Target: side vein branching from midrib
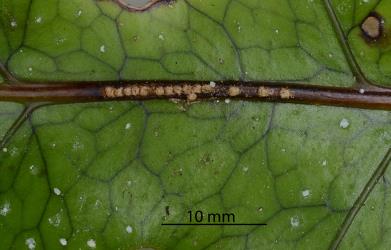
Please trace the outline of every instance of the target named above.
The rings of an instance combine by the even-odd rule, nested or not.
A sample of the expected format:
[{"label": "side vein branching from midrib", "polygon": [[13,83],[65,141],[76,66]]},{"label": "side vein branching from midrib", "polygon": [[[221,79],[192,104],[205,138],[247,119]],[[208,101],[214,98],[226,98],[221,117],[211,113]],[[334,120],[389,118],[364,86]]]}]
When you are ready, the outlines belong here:
[{"label": "side vein branching from midrib", "polygon": [[[382,160],[373,173],[350,209],[330,245],[330,249],[338,249],[353,222],[363,206],[379,180],[383,177],[388,167],[391,163],[391,148],[389,148]],[[332,5],[331,0],[324,0],[324,4],[334,29],[336,35],[341,46],[346,59],[359,87],[364,87],[369,88],[377,86],[367,79],[357,62],[354,56],[351,48],[348,42],[348,40],[342,28],[341,23],[336,14]]]},{"label": "side vein branching from midrib", "polygon": [[342,27],[341,23],[336,14],[332,5],[331,0],[324,0],[324,4],[334,30],[347,62],[358,85],[368,87],[376,85],[369,80],[368,80],[362,71],[356,60],[354,56],[351,48],[348,42],[348,39],[345,34]]}]

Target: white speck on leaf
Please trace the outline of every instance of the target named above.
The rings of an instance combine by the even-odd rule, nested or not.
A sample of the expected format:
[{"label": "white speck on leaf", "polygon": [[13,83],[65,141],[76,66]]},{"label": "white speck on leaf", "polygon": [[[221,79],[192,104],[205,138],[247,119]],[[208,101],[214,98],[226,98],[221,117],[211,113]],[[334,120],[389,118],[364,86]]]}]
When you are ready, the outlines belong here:
[{"label": "white speck on leaf", "polygon": [[5,146],[2,150],[5,154],[8,150]]},{"label": "white speck on leaf", "polygon": [[27,239],[26,239],[25,243],[29,249],[35,249],[36,245],[36,243],[34,239],[35,238],[29,238]]},{"label": "white speck on leaf", "polygon": [[106,48],[105,45],[101,45],[100,47],[100,51],[101,53],[105,53],[106,52]]},{"label": "white speck on leaf", "polygon": [[126,227],[126,232],[129,234],[133,232],[133,228],[129,225]]},{"label": "white speck on leaf", "polygon": [[241,26],[239,22],[236,22],[237,28],[239,33],[240,31],[241,33]]},{"label": "white speck on leaf", "polygon": [[13,28],[17,27],[17,22],[14,20],[12,20],[10,24],[12,28],[13,26]]},{"label": "white speck on leaf", "polygon": [[87,245],[91,248],[96,248],[96,243],[94,239],[90,239],[87,241]]},{"label": "white speck on leaf", "polygon": [[304,190],[302,191],[302,195],[305,199],[306,198],[310,195],[310,190],[306,189],[308,190]]},{"label": "white speck on leaf", "polygon": [[55,227],[58,227],[61,223],[61,219],[62,215],[61,217],[62,209],[61,211],[57,213],[53,216],[48,218],[48,222]]},{"label": "white speck on leaf", "polygon": [[293,228],[294,227],[298,227],[300,225],[300,221],[298,217],[296,216],[294,216],[290,218],[290,222]]},{"label": "white speck on leaf", "polygon": [[127,123],[125,126],[126,131],[127,130],[131,128],[132,126],[132,124],[131,123]]},{"label": "white speck on leaf", "polygon": [[5,203],[0,209],[0,215],[5,216],[11,211],[11,207],[9,202],[5,202]]},{"label": "white speck on leaf", "polygon": [[213,81],[210,81],[209,85],[214,88],[216,85],[217,84]]},{"label": "white speck on leaf", "polygon": [[38,16],[39,17],[35,17],[35,22],[37,23],[41,23],[42,21],[42,17]]},{"label": "white speck on leaf", "polygon": [[53,188],[53,190],[54,194],[59,195],[61,195],[61,190],[58,188],[57,187]]},{"label": "white speck on leaf", "polygon": [[230,99],[225,99],[225,103],[228,104],[231,102]]},{"label": "white speck on leaf", "polygon": [[340,122],[340,127],[344,129],[348,128],[350,124],[348,120],[345,118],[343,118]]},{"label": "white speck on leaf", "polygon": [[327,160],[323,160],[322,162],[322,166],[326,166],[327,164]]},{"label": "white speck on leaf", "polygon": [[160,33],[158,37],[160,40],[164,41],[165,39],[164,35],[161,33]]},{"label": "white speck on leaf", "polygon": [[67,244],[67,240],[64,238],[60,238],[59,241],[62,246],[66,246]]}]

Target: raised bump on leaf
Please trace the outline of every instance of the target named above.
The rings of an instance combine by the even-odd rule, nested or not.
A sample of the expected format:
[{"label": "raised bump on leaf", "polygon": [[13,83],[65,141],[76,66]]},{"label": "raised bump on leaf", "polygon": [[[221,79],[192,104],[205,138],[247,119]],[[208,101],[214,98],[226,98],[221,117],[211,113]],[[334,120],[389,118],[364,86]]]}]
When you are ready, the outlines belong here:
[{"label": "raised bump on leaf", "polygon": [[378,40],[383,36],[384,32],[384,18],[375,12],[371,12],[364,20],[361,25],[360,27],[362,32],[365,39],[372,42],[376,42]]}]

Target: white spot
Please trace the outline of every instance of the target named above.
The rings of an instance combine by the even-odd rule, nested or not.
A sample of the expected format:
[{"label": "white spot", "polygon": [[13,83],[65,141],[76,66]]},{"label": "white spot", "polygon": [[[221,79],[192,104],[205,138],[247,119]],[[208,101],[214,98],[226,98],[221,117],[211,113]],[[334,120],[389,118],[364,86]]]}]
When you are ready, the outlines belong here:
[{"label": "white spot", "polygon": [[248,172],[249,167],[248,169],[248,167],[243,167],[243,170],[244,172]]},{"label": "white spot", "polygon": [[348,120],[345,118],[343,118],[340,122],[340,127],[344,129],[348,128],[350,124]]},{"label": "white spot", "polygon": [[305,199],[306,198],[310,195],[310,190],[306,189],[308,190],[304,190],[302,191],[302,195]]},{"label": "white spot", "polygon": [[42,21],[42,17],[38,16],[40,17],[35,17],[35,22],[37,23],[41,23]]},{"label": "white spot", "polygon": [[127,123],[125,126],[126,131],[127,130],[131,128],[132,127],[131,123]]},{"label": "white spot", "polygon": [[281,149],[282,152],[286,152],[286,149],[284,148]]},{"label": "white spot", "polygon": [[100,51],[101,53],[105,53],[106,52],[106,48],[105,45],[101,45],[100,47]]},{"label": "white spot", "polygon": [[323,160],[322,165],[322,166],[326,166],[327,164],[327,160]]},{"label": "white spot", "polygon": [[5,146],[2,150],[5,154],[8,150]]},{"label": "white spot", "polygon": [[11,207],[9,202],[7,202],[1,207],[0,211],[0,215],[5,216],[11,211]]},{"label": "white spot", "polygon": [[300,223],[299,218],[296,216],[294,216],[290,218],[290,222],[292,226],[293,227],[298,227]]},{"label": "white spot", "polygon": [[33,68],[32,70],[32,67],[29,67],[28,70],[30,72],[32,72]]},{"label": "white spot", "polygon": [[216,83],[214,81],[210,81],[209,85],[214,88],[215,86],[216,88]]},{"label": "white spot", "polygon": [[365,92],[365,90],[361,88],[359,91],[360,94],[364,94]]},{"label": "white spot", "polygon": [[52,226],[57,227],[61,224],[61,219],[62,215],[61,217],[62,210],[58,213],[57,213],[53,216],[49,218],[48,217],[48,221]]},{"label": "white spot", "polygon": [[55,195],[61,195],[61,190],[59,188],[55,187],[54,189],[53,187],[53,191]]},{"label": "white spot", "polygon": [[59,241],[62,246],[66,246],[67,244],[67,240],[64,238],[60,238]]},{"label": "white spot", "polygon": [[96,243],[94,239],[90,239],[87,241],[87,245],[91,248],[96,248]]},{"label": "white spot", "polygon": [[10,24],[12,28],[13,26],[13,28],[17,27],[17,22],[14,20],[12,20]]},{"label": "white spot", "polygon": [[128,186],[131,186],[132,182],[131,180],[128,180],[127,183]]},{"label": "white spot", "polygon": [[52,143],[51,147],[54,148],[56,147],[56,144],[54,143]]},{"label": "white spot", "polygon": [[330,52],[328,55],[329,58],[332,58],[333,56],[332,52],[331,54]]},{"label": "white spot", "polygon": [[279,29],[275,29],[275,33],[278,34],[279,33]]},{"label": "white spot", "polygon": [[126,232],[130,234],[131,233],[133,232],[133,229],[129,224],[126,228]]},{"label": "white spot", "polygon": [[29,249],[35,249],[36,245],[36,243],[34,239],[35,238],[29,238],[27,239],[26,239],[25,243]]},{"label": "white spot", "polygon": [[79,18],[82,14],[82,10],[78,10],[78,12],[76,14]]},{"label": "white spot", "polygon": [[226,100],[225,98],[225,103],[228,104],[232,101],[231,100],[227,98]]},{"label": "white spot", "polygon": [[158,37],[160,40],[164,41],[165,39],[165,38],[161,32]]}]

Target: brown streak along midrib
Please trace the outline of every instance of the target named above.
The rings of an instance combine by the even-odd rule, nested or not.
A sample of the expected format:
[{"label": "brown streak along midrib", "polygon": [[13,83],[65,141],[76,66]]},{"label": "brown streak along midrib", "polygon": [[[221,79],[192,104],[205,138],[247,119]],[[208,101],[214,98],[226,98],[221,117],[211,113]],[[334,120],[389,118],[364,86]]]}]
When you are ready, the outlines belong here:
[{"label": "brown streak along midrib", "polygon": [[309,85],[304,83],[282,82],[243,82],[237,81],[217,82],[211,85],[209,81],[122,81],[121,83],[108,81],[108,82],[86,82],[82,84],[75,82],[70,83],[24,82],[16,85],[4,84],[0,86],[0,101],[29,102],[41,102],[46,101],[56,103],[83,102],[126,100],[175,99],[181,99],[191,102],[201,100],[226,99],[235,99],[253,101],[281,102],[350,107],[359,108],[391,110],[391,89],[385,88],[357,89],[353,88],[329,87],[318,85]]}]

